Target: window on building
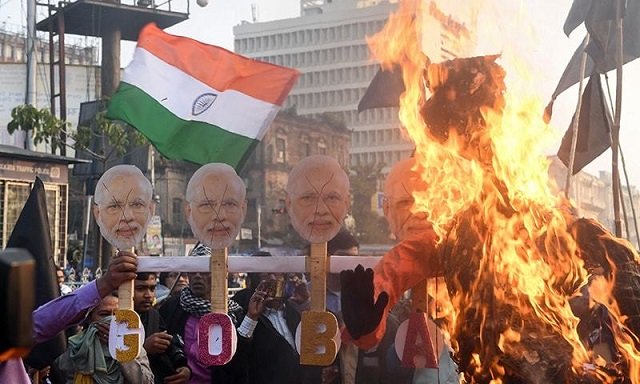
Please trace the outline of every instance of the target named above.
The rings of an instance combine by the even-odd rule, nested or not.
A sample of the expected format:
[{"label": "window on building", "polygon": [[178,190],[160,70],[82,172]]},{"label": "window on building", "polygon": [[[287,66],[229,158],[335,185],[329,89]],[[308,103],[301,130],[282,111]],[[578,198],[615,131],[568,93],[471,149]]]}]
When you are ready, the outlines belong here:
[{"label": "window on building", "polygon": [[307,157],[311,155],[311,143],[309,138],[308,135],[303,135],[301,138],[301,157]]},{"label": "window on building", "polygon": [[318,154],[325,155],[327,154],[327,147],[326,143],[324,139],[320,139],[317,144],[318,150]]},{"label": "window on building", "polygon": [[184,212],[183,211],[184,207],[183,200],[180,198],[173,198],[172,201],[172,221],[175,225],[179,225],[182,224],[184,216]]},{"label": "window on building", "polygon": [[[58,249],[61,239],[61,237],[64,238],[66,231],[60,233],[60,229],[58,225],[60,222],[61,217],[60,206],[60,191],[57,186],[45,186],[45,191],[48,217],[49,221],[50,235],[54,252]],[[62,229],[65,230],[64,226]]]},{"label": "window on building", "polygon": [[[67,235],[67,223],[66,219],[67,205],[67,185],[45,185],[45,193],[47,204],[47,209],[54,262],[58,263],[63,262],[66,254]],[[0,210],[0,244],[5,247],[31,190],[31,183],[25,182],[4,181],[6,182],[0,182],[0,199],[5,205],[5,210]]]},{"label": "window on building", "polygon": [[30,192],[30,185],[27,183],[7,182],[4,187],[4,200],[6,204],[6,207],[4,211],[3,224],[3,239],[2,246],[5,247],[9,237],[15,226],[17,220],[27,199]]},{"label": "window on building", "polygon": [[275,144],[276,151],[275,156],[275,162],[277,163],[284,164],[286,161],[286,134],[281,129],[276,133]]}]

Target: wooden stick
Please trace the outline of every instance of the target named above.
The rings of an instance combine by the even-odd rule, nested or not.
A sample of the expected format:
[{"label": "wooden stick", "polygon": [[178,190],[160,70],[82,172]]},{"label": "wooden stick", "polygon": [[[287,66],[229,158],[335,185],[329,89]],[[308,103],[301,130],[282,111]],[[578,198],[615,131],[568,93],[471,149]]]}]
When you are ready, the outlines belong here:
[{"label": "wooden stick", "polygon": [[[133,310],[134,308],[133,296],[134,290],[134,279],[128,281],[121,284],[118,289],[118,296],[119,302],[118,309],[128,309]],[[136,251],[133,247],[129,250],[133,253]]]},{"label": "wooden stick", "polygon": [[[144,329],[141,323],[139,315],[134,310],[133,294],[134,290],[134,278],[121,284],[118,288],[118,294],[119,298],[118,305],[118,309],[115,313],[115,317],[110,324],[109,347],[109,351],[114,358],[120,362],[126,362],[131,361],[138,357],[143,347],[144,337]],[[122,336],[124,344],[127,348],[123,349],[118,348],[115,343],[115,338]],[[127,330],[122,335],[123,330],[116,325],[120,323],[127,323]],[[115,337],[113,333],[115,329],[117,333]],[[131,248],[131,252],[134,253],[134,248]]]},{"label": "wooden stick", "polygon": [[211,280],[210,287],[211,311],[214,313],[227,313],[228,299],[227,301],[228,289],[228,282],[227,278],[228,272],[228,257],[227,248],[221,249],[212,249],[211,253],[210,264]]},{"label": "wooden stick", "polygon": [[428,295],[427,286],[428,288],[427,280],[425,279],[414,286],[411,291],[411,305],[414,312],[428,313]]},{"label": "wooden stick", "polygon": [[[206,366],[221,365],[227,364],[232,358],[236,351],[237,341],[235,330],[232,320],[227,314],[228,306],[227,278],[228,266],[227,248],[213,249],[209,260],[211,313],[203,315],[200,319],[198,325],[198,360]],[[219,353],[213,352],[217,349]]]},{"label": "wooden stick", "polygon": [[310,296],[311,300],[310,307],[310,311],[323,312],[326,310],[326,273],[328,269],[327,246],[327,242],[320,243],[312,244],[311,243],[309,265],[311,277],[311,289]]},{"label": "wooden stick", "polygon": [[574,117],[572,128],[572,138],[570,150],[569,162],[565,185],[565,196],[568,200],[570,198],[571,184],[575,159],[575,155],[577,144],[579,120],[582,107],[583,87],[587,56],[586,48],[590,38],[589,33],[587,33],[582,46],[583,50],[581,58],[580,75],[578,97],[578,101]]}]

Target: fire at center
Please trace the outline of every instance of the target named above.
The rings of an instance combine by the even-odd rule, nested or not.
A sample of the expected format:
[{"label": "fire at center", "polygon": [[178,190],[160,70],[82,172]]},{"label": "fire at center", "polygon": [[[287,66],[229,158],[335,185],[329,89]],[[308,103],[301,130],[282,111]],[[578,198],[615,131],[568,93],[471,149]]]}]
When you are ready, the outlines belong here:
[{"label": "fire at center", "polygon": [[[439,239],[434,251],[447,289],[437,291],[437,316],[440,327],[448,333],[456,362],[468,383],[587,383],[640,382],[640,359],[637,336],[640,330],[640,315],[638,255],[630,244],[611,236],[598,222],[574,217],[569,203],[552,191],[547,178],[547,159],[535,152],[549,128],[543,123],[539,104],[524,97],[509,94],[504,81],[506,73],[499,64],[500,56],[476,57],[433,63],[421,52],[416,30],[420,23],[420,2],[405,1],[383,30],[369,41],[372,52],[386,69],[401,68],[405,89],[400,102],[400,117],[404,127],[416,146],[414,171],[421,177],[423,188],[413,192],[415,202],[411,212],[427,212]],[[608,336],[613,340],[603,348],[599,344]],[[601,340],[593,340],[593,332],[598,329]]]}]

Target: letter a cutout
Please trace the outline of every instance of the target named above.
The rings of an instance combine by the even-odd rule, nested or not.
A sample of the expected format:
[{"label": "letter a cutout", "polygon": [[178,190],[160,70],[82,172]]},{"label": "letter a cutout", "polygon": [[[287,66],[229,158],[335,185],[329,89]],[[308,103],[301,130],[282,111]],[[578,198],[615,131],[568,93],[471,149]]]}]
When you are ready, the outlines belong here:
[{"label": "letter a cutout", "polygon": [[399,328],[396,337],[396,345],[404,332],[404,327],[406,330],[406,337],[403,344],[401,359],[403,367],[414,368],[438,368],[438,364],[428,324],[429,320],[425,313],[412,313],[409,319],[402,324]]}]

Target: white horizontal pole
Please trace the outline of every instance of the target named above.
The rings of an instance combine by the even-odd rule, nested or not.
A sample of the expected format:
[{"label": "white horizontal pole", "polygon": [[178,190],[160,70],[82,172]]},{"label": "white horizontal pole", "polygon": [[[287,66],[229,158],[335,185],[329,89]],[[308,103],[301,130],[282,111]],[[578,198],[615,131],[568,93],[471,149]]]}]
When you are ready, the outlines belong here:
[{"label": "white horizontal pole", "polygon": [[[228,272],[287,272],[300,273],[307,272],[306,265],[307,256],[228,256]],[[145,272],[166,272],[170,271],[181,272],[209,272],[209,256],[138,256],[138,271]],[[381,258],[380,256],[335,256],[329,258],[330,273],[338,273],[343,270],[354,269],[359,263],[366,268],[373,268]]]}]

